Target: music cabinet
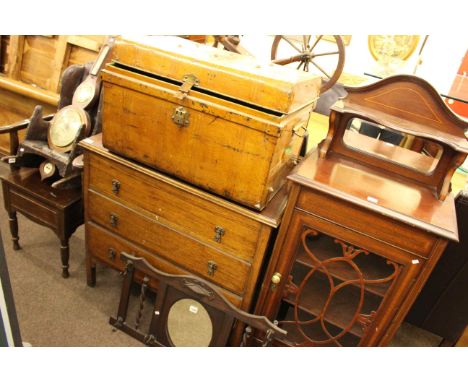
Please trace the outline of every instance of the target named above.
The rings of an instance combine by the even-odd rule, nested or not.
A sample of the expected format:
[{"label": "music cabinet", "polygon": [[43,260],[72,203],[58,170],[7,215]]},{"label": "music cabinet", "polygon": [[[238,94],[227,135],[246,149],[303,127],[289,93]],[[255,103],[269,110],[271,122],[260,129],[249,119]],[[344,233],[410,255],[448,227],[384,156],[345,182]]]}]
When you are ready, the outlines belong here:
[{"label": "music cabinet", "polygon": [[383,346],[389,343],[450,240],[458,241],[458,234],[453,195],[449,193],[452,172],[465,160],[468,147],[464,133],[468,126],[449,111],[433,88],[423,80],[412,76],[395,76],[364,87],[347,89],[348,95],[332,107],[328,137],[296,169],[289,177],[290,194],[288,204],[263,285],[255,313],[279,321],[279,325],[289,333],[284,341],[276,341],[276,345],[299,346]]}]

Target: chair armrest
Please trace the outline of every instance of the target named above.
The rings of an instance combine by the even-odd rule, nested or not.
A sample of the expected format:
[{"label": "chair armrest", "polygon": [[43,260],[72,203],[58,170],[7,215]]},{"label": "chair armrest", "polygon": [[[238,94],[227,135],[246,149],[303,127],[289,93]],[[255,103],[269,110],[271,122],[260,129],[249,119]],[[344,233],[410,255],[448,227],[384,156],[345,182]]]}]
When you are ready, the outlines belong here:
[{"label": "chair armrest", "polygon": [[15,132],[19,131],[20,130],[25,129],[28,125],[30,121],[29,119],[25,119],[27,120],[20,121],[16,123],[0,127],[0,134]]},{"label": "chair armrest", "polygon": [[[10,135],[10,155],[16,155],[18,148],[19,144],[18,131],[25,129],[29,126],[31,119],[26,119],[16,123],[0,127],[0,134],[9,133]],[[53,118],[54,114],[51,114],[44,117],[43,118],[44,121],[49,121]]]},{"label": "chair armrest", "polygon": [[[27,128],[28,124],[30,123],[30,119],[27,119],[20,121],[13,124],[7,125],[0,127],[0,134],[16,132],[23,129]],[[49,121],[53,118],[54,114],[51,114],[44,117],[43,116],[43,120],[48,121]]]}]

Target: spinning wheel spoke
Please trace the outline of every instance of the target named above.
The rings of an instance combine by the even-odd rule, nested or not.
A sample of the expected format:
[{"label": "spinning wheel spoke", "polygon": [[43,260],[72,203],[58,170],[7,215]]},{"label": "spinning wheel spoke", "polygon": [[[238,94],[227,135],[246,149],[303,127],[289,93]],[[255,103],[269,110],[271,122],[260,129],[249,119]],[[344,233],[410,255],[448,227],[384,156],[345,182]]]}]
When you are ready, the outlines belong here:
[{"label": "spinning wheel spoke", "polygon": [[320,53],[314,54],[314,58],[315,57],[325,56],[338,54],[341,52],[337,51],[332,52]]},{"label": "spinning wheel spoke", "polygon": [[304,63],[304,61],[300,61],[300,62],[296,69],[299,70]]},{"label": "spinning wheel spoke", "polygon": [[331,76],[322,68],[316,63],[312,60],[310,62],[318,69],[327,77],[330,79],[331,79]]},{"label": "spinning wheel spoke", "polygon": [[295,44],[284,36],[282,34],[280,37],[296,50],[300,53],[303,53],[303,51],[297,47],[298,46],[294,45]]},{"label": "spinning wheel spoke", "polygon": [[322,39],[323,35],[319,35],[318,37],[311,48],[310,47],[310,51],[314,51],[313,50],[317,45],[321,39]]}]

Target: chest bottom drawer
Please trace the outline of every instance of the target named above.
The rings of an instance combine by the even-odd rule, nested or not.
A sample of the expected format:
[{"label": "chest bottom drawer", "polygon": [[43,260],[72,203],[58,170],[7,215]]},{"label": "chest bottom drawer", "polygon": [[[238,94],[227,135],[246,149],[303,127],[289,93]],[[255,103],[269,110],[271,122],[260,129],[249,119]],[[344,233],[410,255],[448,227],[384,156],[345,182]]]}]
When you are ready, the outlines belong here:
[{"label": "chest bottom drawer", "polygon": [[243,295],[250,275],[251,264],[219,251],[196,240],[185,233],[181,233],[166,226],[148,216],[141,214],[92,191],[88,191],[88,218],[112,232],[181,267],[239,295]]},{"label": "chest bottom drawer", "polygon": [[[122,271],[125,269],[126,263],[120,259],[120,252],[125,252],[138,257],[143,257],[154,267],[166,273],[177,275],[190,274],[190,273],[163,259],[141,248],[97,225],[89,221],[86,225],[87,255],[94,258],[117,270]],[[226,298],[237,307],[241,306],[242,300],[241,298],[227,291],[222,290]]]}]

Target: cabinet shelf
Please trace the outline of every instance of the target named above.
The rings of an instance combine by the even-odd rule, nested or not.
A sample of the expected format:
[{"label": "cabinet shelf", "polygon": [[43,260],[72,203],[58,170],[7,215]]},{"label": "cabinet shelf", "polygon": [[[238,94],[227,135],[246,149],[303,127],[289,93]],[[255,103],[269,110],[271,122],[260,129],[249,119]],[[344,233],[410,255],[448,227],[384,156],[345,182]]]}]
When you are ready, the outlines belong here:
[{"label": "cabinet shelf", "polygon": [[[377,280],[387,278],[393,271],[393,267],[387,264],[385,259],[371,253],[367,255],[363,254],[359,255],[354,259],[354,263],[357,265],[363,276],[367,280]],[[320,262],[329,259],[342,257],[342,251],[341,246],[330,237],[325,235],[320,235],[306,240],[308,247]],[[350,265],[343,261],[327,263],[327,268],[331,275],[337,279],[343,281],[357,279],[358,276],[356,272]],[[388,290],[391,285],[391,281],[388,282],[375,284],[366,283],[365,288],[367,291],[381,297],[385,296]],[[299,249],[296,258],[296,262],[308,268],[314,268],[313,261],[306,252],[303,246],[299,244]],[[323,272],[319,267],[317,270]],[[355,286],[359,287],[358,282]]]},{"label": "cabinet shelf", "polygon": [[[353,319],[359,303],[360,295],[360,290],[352,285],[344,287],[337,291],[329,303],[324,319],[328,323],[341,329],[346,328]],[[317,317],[326,303],[330,292],[330,285],[327,277],[322,273],[316,272],[307,282],[303,289],[297,305],[300,310]],[[382,301],[381,297],[364,291],[363,305],[358,313],[369,315],[373,311],[377,311]],[[295,266],[292,272],[293,282],[298,286],[309,271],[307,268]],[[360,337],[364,334],[360,324],[357,321],[348,331],[354,335]],[[291,295],[283,300],[294,306],[296,303],[294,295]],[[335,287],[340,284],[334,277]]]}]

